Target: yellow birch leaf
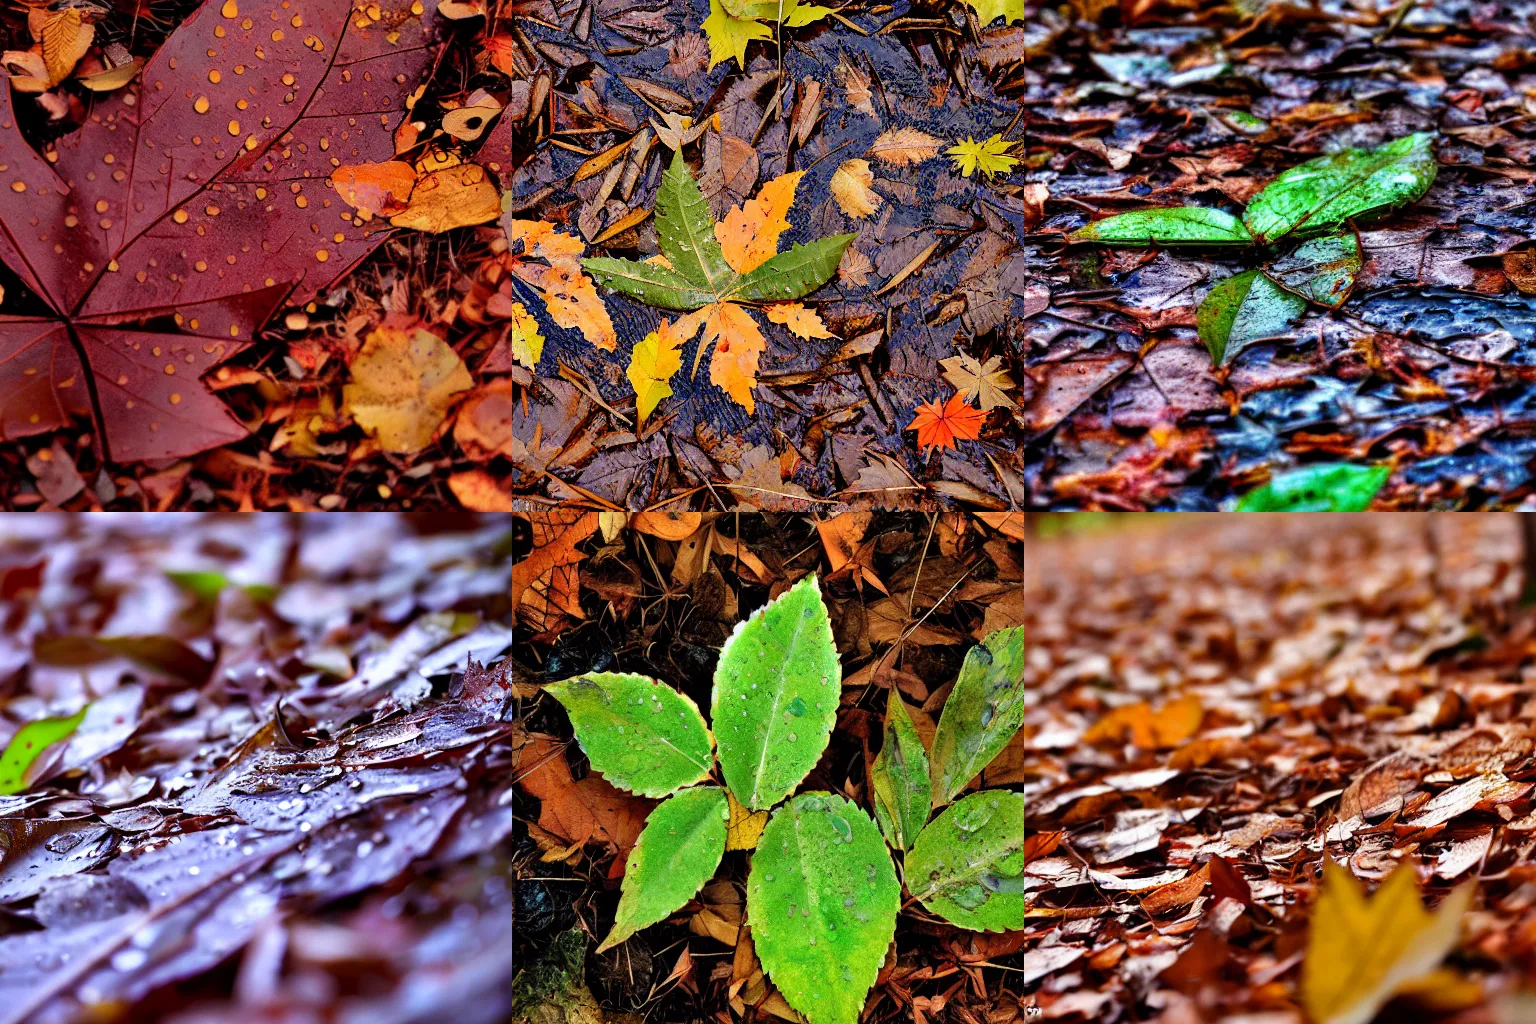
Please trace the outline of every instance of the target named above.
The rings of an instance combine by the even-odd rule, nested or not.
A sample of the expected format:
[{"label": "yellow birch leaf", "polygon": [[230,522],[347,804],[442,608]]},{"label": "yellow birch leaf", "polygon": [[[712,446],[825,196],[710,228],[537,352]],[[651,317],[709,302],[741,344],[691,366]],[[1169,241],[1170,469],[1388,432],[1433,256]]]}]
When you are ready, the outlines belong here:
[{"label": "yellow birch leaf", "polygon": [[1301,976],[1301,1000],[1313,1024],[1368,1024],[1398,991],[1435,970],[1459,942],[1462,919],[1470,905],[1474,888],[1470,881],[1452,892],[1433,915],[1424,909],[1418,896],[1416,869],[1410,859],[1399,866],[1368,901],[1349,870],[1325,858],[1321,891],[1312,913],[1307,950]]},{"label": "yellow birch leaf", "polygon": [[770,809],[751,811],[738,802],[732,794],[727,790],[729,813],[726,850],[746,850],[755,849],[770,814]]},{"label": "yellow birch leaf", "polygon": [[744,308],[734,303],[725,302],[708,305],[704,325],[703,344],[715,346],[710,367],[710,381],[723,389],[750,414],[756,410],[751,390],[756,383],[759,357],[766,348],[766,342],[757,323]]},{"label": "yellow birch leaf", "polygon": [[475,386],[460,356],[435,334],[421,327],[408,330],[386,324],[370,334],[350,368],[352,382],[343,387],[343,408],[368,433],[375,436],[386,451],[405,453],[417,452],[428,445],[446,417],[456,395]]},{"label": "yellow birch leaf", "polygon": [[883,204],[883,198],[872,190],[873,175],[867,160],[852,159],[843,162],[834,173],[829,183],[829,187],[834,199],[845,214],[856,219],[868,218]]},{"label": "yellow birch leaf", "polygon": [[540,358],[545,340],[539,331],[537,321],[521,302],[513,302],[511,309],[511,321],[508,335],[513,358],[519,363],[530,369],[534,369]]},{"label": "yellow birch leaf", "polygon": [[642,425],[662,399],[673,394],[669,381],[681,366],[681,346],[684,340],[666,319],[662,319],[657,329],[635,345],[627,371],[627,375],[635,391],[638,421]]},{"label": "yellow birch leaf", "polygon": [[804,172],[797,171],[779,176],[763,185],[757,197],[731,209],[722,220],[715,224],[714,231],[728,265],[739,274],[748,273],[776,254],[780,235],[788,228],[787,213],[793,201],[797,184]]},{"label": "yellow birch leaf", "polygon": [[783,325],[795,335],[803,339],[830,338],[835,337],[825,326],[818,313],[798,302],[771,303],[764,311],[771,322]]}]

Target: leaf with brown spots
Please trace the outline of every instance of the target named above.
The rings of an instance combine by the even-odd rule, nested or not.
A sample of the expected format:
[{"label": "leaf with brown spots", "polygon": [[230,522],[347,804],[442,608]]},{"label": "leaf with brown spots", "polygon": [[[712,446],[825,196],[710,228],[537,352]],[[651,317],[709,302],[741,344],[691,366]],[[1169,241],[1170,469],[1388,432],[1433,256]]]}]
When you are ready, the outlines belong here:
[{"label": "leaf with brown spots", "polygon": [[278,0],[208,0],[175,30],[129,86],[96,96],[82,127],[59,138],[46,159],[22,136],[17,105],[36,101],[0,89],[0,259],[37,299],[27,316],[0,316],[0,440],[58,430],[77,418],[90,422],[109,458],[122,461],[183,456],[241,439],[247,429],[198,378],[248,345],[279,304],[305,302],[356,267],[387,235],[348,210],[327,181],[335,167],[389,161],[395,154],[393,132],[406,115],[406,100],[433,65],[438,18],[435,0],[386,0],[354,10],[349,0],[319,0],[300,9]]}]

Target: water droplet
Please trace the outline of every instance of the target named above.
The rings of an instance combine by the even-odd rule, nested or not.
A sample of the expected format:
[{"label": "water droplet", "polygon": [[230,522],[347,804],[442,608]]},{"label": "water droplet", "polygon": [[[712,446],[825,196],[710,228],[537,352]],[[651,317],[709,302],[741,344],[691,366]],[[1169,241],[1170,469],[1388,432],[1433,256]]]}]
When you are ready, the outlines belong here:
[{"label": "water droplet", "polygon": [[954,820],[956,827],[965,832],[975,832],[985,826],[993,817],[994,807],[977,801],[972,801],[959,806],[954,815]]},{"label": "water droplet", "polygon": [[815,936],[810,936],[808,942],[809,940],[809,945],[813,947],[817,945],[817,941]]},{"label": "water droplet", "polygon": [[844,907],[852,907],[855,901],[853,895],[845,895],[843,902]]},{"label": "water droplet", "polygon": [[788,713],[800,718],[806,713],[807,707],[801,696],[795,696],[786,709]]},{"label": "water droplet", "polygon": [[833,828],[839,835],[843,842],[852,842],[852,832],[850,824],[839,815],[833,814],[829,820]]},{"label": "water droplet", "polygon": [[798,738],[797,734],[793,732],[788,734],[788,740],[791,742],[796,742]]},{"label": "water droplet", "polygon": [[980,723],[983,728],[989,726],[994,716],[994,707],[989,703],[982,711],[980,717]]}]

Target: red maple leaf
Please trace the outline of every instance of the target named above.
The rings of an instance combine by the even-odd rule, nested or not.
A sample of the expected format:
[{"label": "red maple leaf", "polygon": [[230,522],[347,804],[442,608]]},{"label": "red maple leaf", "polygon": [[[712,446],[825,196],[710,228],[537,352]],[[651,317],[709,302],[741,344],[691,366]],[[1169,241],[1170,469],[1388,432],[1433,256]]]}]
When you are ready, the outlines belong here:
[{"label": "red maple leaf", "polygon": [[347,273],[380,243],[385,233],[357,219],[327,182],[335,166],[392,158],[394,129],[406,114],[406,97],[432,66],[436,0],[384,0],[355,9],[351,0],[208,0],[170,36],[129,87],[93,97],[82,127],[40,153],[22,136],[8,83],[0,83],[0,257],[49,311],[39,316],[0,316],[0,439],[57,430],[78,415],[94,420],[106,457],[123,461],[187,455],[246,437],[247,430],[198,378],[248,345],[269,316],[284,302],[303,303]]},{"label": "red maple leaf", "polygon": [[936,402],[923,403],[917,407],[916,415],[905,430],[917,430],[919,445],[925,452],[932,447],[953,448],[955,439],[974,439],[978,437],[981,427],[986,419],[986,413],[968,405],[960,394],[955,394],[942,407]]}]

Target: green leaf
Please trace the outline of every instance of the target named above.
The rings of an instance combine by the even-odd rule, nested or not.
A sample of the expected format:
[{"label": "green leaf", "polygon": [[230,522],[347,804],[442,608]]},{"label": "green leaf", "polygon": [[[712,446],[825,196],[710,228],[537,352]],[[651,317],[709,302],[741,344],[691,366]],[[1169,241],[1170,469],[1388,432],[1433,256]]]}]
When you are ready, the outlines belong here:
[{"label": "green leaf", "polygon": [[[708,292],[711,299],[721,295],[736,275],[726,262],[716,237],[708,205],[679,150],[663,176],[656,200],[655,221],[661,251],[678,275],[693,285]],[[669,306],[665,308],[698,308],[694,306]]]},{"label": "green leaf", "polygon": [[797,243],[788,251],[775,255],[741,278],[730,291],[730,297],[743,301],[787,301],[804,297],[824,285],[835,273],[845,250],[855,236],[850,233],[819,239],[809,243]]},{"label": "green leaf", "polygon": [[1023,793],[992,790],[971,794],[952,805],[923,830],[905,861],[905,877],[909,889],[924,906],[960,927],[980,931],[1008,931],[1024,927],[1023,868],[1024,800]]},{"label": "green leaf", "polygon": [[861,809],[840,796],[822,792],[803,793],[779,808],[766,826],[753,859],[747,886],[747,909],[756,951],[770,977],[791,1006],[815,1024],[856,1024],[894,934],[901,893],[891,861],[876,825]]},{"label": "green leaf", "polygon": [[567,709],[576,737],[594,768],[615,786],[648,797],[660,797],[703,780],[710,772],[713,740],[696,705],[688,697],[651,678],[636,674],[593,673],[548,685],[544,689]]},{"label": "green leaf", "polygon": [[712,718],[719,743],[718,756],[725,782],[740,803],[751,809],[769,808],[789,794],[813,768],[830,738],[840,697],[841,669],[832,635],[830,621],[815,575],[810,575],[739,623],[721,650],[714,675]]},{"label": "green leaf", "polygon": [[71,736],[85,716],[87,708],[83,708],[74,715],[66,718],[49,718],[30,722],[23,726],[12,739],[0,759],[0,794],[6,795],[18,793],[25,789],[27,771],[47,747]]},{"label": "green leaf", "polygon": [[1212,288],[1197,310],[1198,334],[1210,353],[1213,364],[1219,366],[1231,360],[1244,348],[1258,339],[1284,335],[1305,310],[1306,300],[1280,288],[1259,270],[1249,270],[1225,279]]},{"label": "green leaf", "polygon": [[620,943],[639,930],[666,918],[694,896],[713,874],[724,854],[729,813],[725,791],[717,787],[695,787],[676,793],[652,810],[626,865],[614,927],[596,950],[599,954]]},{"label": "green leaf", "polygon": [[1303,242],[1287,254],[1271,263],[1266,272],[1280,286],[1313,302],[1332,308],[1339,308],[1347,298],[1362,264],[1358,238],[1353,232],[1316,238]]},{"label": "green leaf", "polygon": [[202,601],[213,602],[229,583],[228,578],[221,573],[209,571],[189,571],[185,572],[166,572],[165,575],[178,586]]},{"label": "green leaf", "polygon": [[1252,199],[1243,218],[1254,239],[1266,244],[1293,232],[1320,233],[1334,229],[1348,219],[1376,213],[1414,201],[1430,189],[1438,168],[1432,147],[1433,133],[1415,133],[1370,150],[1352,149],[1308,161],[1281,174]]},{"label": "green leaf", "polygon": [[889,693],[883,744],[880,752],[870,768],[872,795],[876,818],[890,845],[895,849],[904,851],[910,847],[926,821],[931,808],[930,774],[926,751],[897,688],[892,686]]},{"label": "green leaf", "polygon": [[1235,217],[1220,210],[1200,207],[1172,207],[1128,212],[1089,224],[1073,233],[1072,240],[1105,242],[1129,245],[1250,245],[1253,241],[1243,223]]},{"label": "green leaf", "polygon": [[996,757],[1022,725],[1024,714],[1023,670],[1024,660],[1024,627],[1020,626],[993,632],[968,651],[953,689],[947,698],[934,739],[932,751],[932,804],[936,807],[946,804]]},{"label": "green leaf", "polygon": [[1393,469],[1386,465],[1316,464],[1275,476],[1266,484],[1245,495],[1235,506],[1237,512],[1356,512],[1365,511],[1390,476]]},{"label": "green leaf", "polygon": [[582,265],[596,282],[612,290],[659,308],[682,310],[693,310],[716,300],[712,294],[698,289],[675,271],[663,266],[611,257],[591,257],[580,260]]}]

